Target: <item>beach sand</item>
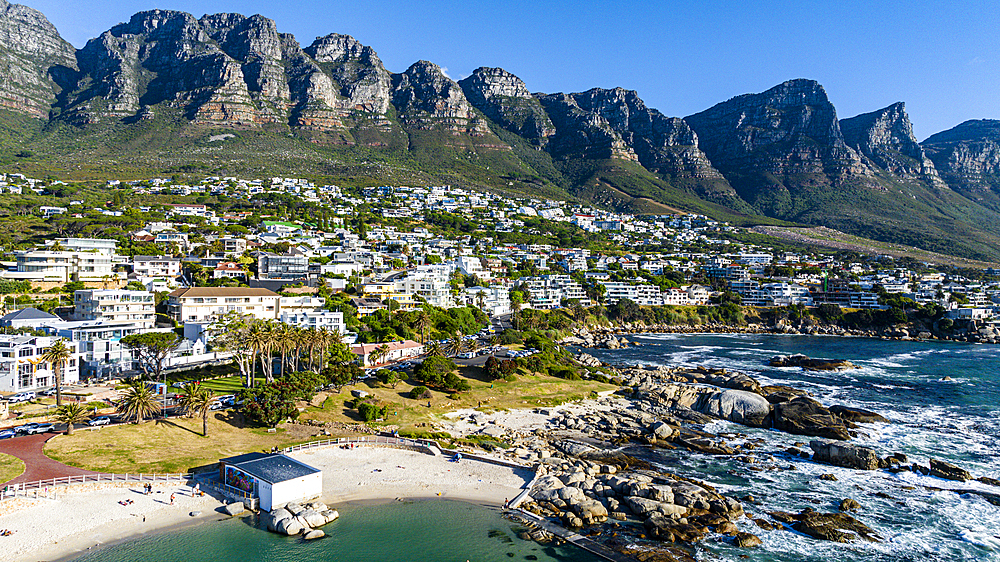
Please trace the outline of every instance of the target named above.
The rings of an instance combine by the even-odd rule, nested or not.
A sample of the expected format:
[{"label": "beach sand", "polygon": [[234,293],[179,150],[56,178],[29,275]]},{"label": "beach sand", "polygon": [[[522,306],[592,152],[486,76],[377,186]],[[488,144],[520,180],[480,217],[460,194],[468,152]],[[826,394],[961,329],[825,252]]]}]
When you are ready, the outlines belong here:
[{"label": "beach sand", "polygon": [[[21,561],[57,560],[80,555],[90,548],[193,521],[220,517],[214,510],[222,503],[208,495],[192,497],[192,488],[181,483],[157,483],[153,495],[143,495],[139,483],[133,483],[128,487],[111,486],[110,483],[88,484],[53,489],[55,498],[32,500],[33,505],[0,516],[0,528],[14,531],[11,536],[0,537],[0,560]],[[191,511],[202,511],[201,517],[190,517]],[[176,493],[174,505],[170,505],[170,493]],[[124,506],[118,502],[132,500],[132,504]]]},{"label": "beach sand", "polygon": [[[11,536],[0,537],[0,561],[20,562],[71,559],[94,547],[180,526],[225,517],[216,510],[224,504],[207,493],[204,497],[191,497],[191,487],[178,483],[159,483],[153,495],[144,496],[138,483],[126,488],[102,483],[56,488],[55,499],[15,500],[28,505],[0,515],[0,528],[15,531]],[[323,470],[324,500],[334,508],[340,503],[352,502],[363,503],[390,501],[397,499],[444,498],[464,500],[487,505],[501,505],[505,500],[513,499],[533,476],[534,472],[465,459],[454,463],[447,457],[390,448],[357,447],[351,450],[332,447],[294,453],[293,457]],[[176,492],[175,506],[168,505],[171,492]],[[117,502],[130,499],[134,502],[126,507]],[[200,516],[190,517],[191,511],[202,511]]]},{"label": "beach sand", "polygon": [[362,501],[427,498],[445,498],[465,500],[487,505],[502,505],[506,499],[513,499],[534,476],[533,470],[518,469],[465,459],[453,463],[448,456],[433,456],[426,453],[387,448],[358,447],[354,449],[330,447],[294,453],[290,456],[323,470],[324,501],[336,508],[336,503]]}]

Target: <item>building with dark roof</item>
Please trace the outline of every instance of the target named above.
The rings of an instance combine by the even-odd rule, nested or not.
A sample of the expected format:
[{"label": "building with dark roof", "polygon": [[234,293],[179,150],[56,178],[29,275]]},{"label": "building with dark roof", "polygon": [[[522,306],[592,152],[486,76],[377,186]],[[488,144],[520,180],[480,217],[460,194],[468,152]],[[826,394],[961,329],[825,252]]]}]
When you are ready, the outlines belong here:
[{"label": "building with dark roof", "polygon": [[33,308],[25,308],[7,314],[0,318],[0,326],[16,328],[27,327],[36,328],[40,321],[59,321],[59,317],[43,311]]},{"label": "building with dark roof", "polygon": [[220,460],[220,476],[227,487],[253,498],[258,498],[260,509],[269,511],[292,502],[300,502],[322,496],[322,471],[283,454],[250,453]]}]

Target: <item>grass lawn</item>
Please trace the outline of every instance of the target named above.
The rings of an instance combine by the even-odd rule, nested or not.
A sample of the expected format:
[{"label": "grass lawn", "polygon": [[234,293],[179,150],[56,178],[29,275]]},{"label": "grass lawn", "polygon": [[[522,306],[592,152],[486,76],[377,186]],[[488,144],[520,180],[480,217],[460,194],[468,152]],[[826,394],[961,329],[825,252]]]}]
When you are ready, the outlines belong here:
[{"label": "grass lawn", "polygon": [[238,427],[239,415],[227,410],[210,413],[208,437],[201,437],[202,419],[178,417],[163,421],[150,421],[139,425],[131,424],[104,428],[95,431],[77,430],[72,436],[60,435],[47,442],[44,452],[52,458],[69,465],[95,471],[121,473],[186,472],[195,468],[213,464],[221,458],[254,451],[267,451],[276,446],[281,447],[308,441],[316,429],[297,425],[278,429],[276,433],[268,433],[266,429]]},{"label": "grass lawn", "polygon": [[22,460],[7,454],[0,453],[0,483],[5,483],[15,478],[23,473],[25,469],[25,464]]},{"label": "grass lawn", "polygon": [[[226,394],[233,394],[244,388],[243,384],[245,380],[240,376],[234,376],[204,381],[200,385],[211,390],[217,395]],[[266,380],[262,377],[257,377],[254,382],[262,383]]]},{"label": "grass lawn", "polygon": [[432,399],[415,400],[408,396],[414,385],[407,382],[400,382],[395,388],[378,386],[371,378],[367,382],[347,387],[337,394],[330,393],[320,405],[306,409],[299,418],[303,420],[309,419],[338,422],[358,422],[357,411],[349,406],[353,401],[350,390],[363,390],[389,406],[386,424],[398,425],[403,429],[413,429],[418,424],[437,420],[443,413],[466,408],[477,408],[482,411],[493,411],[556,405],[590,397],[592,392],[600,392],[619,388],[613,385],[590,381],[572,381],[546,376],[518,376],[516,381],[510,382],[501,381],[488,382],[483,379],[481,369],[477,367],[464,367],[460,372],[472,386],[472,390],[458,394],[453,400],[448,393],[431,390]]},{"label": "grass lawn", "polygon": [[[201,419],[183,418],[110,427],[95,431],[78,430],[71,436],[61,435],[49,440],[44,449],[48,456],[69,465],[95,471],[120,473],[183,472],[214,464],[219,458],[311,441],[318,429],[304,425],[281,425],[275,434],[260,428],[242,428],[240,415],[230,410],[210,413],[208,438],[201,436]],[[590,397],[592,393],[616,389],[613,385],[589,381],[572,381],[546,376],[519,376],[514,382],[486,381],[480,367],[465,367],[459,372],[471,383],[472,389],[453,397],[444,392],[432,391],[432,399],[415,400],[408,397],[413,384],[402,382],[394,388],[377,386],[374,381],[348,386],[338,393],[320,393],[300,415],[300,421],[312,419],[327,422],[358,423],[357,411],[347,405],[353,402],[350,390],[364,390],[390,406],[384,424],[398,425],[402,429],[412,429],[440,419],[441,414],[463,408],[478,408],[483,411],[550,406]],[[203,382],[218,393],[230,393],[241,387],[240,378],[234,377]]]}]

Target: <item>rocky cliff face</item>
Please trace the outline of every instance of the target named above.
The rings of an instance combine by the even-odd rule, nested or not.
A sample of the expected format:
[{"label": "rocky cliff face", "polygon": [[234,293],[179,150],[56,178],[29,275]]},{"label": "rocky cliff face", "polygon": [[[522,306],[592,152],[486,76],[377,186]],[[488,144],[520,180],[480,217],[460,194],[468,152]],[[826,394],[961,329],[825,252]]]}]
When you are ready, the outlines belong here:
[{"label": "rocky cliff face", "polygon": [[393,76],[392,101],[398,112],[400,119],[407,128],[419,130],[428,130],[439,128],[455,134],[469,134],[475,136],[485,136],[491,134],[486,122],[478,116],[457,83],[446,76],[436,64],[426,61],[419,61],[409,67],[404,73]]},{"label": "rocky cliff face", "polygon": [[46,118],[57,95],[66,85],[72,82],[76,69],[75,49],[61,37],[55,28],[42,13],[28,7],[0,0],[0,93],[0,107],[29,114],[35,117]]},{"label": "rocky cliff face", "polygon": [[158,10],[140,13],[89,42],[79,53],[82,78],[68,100],[66,118],[78,124],[94,123],[107,119],[149,118],[158,104],[182,109],[186,117],[197,123],[246,127],[277,125],[317,131],[342,130],[350,126],[352,116],[359,112],[378,115],[388,112],[390,100],[390,77],[375,52],[347,35],[328,35],[303,50],[292,35],[278,33],[273,21],[258,15],[216,14],[197,19],[187,13]]},{"label": "rocky cliff face", "polygon": [[953,188],[970,194],[976,198],[985,193],[1000,194],[1000,120],[972,120],[963,123],[949,130],[938,133],[925,140],[922,146],[937,168],[942,178]]},{"label": "rocky cliff face", "polygon": [[935,167],[913,135],[912,126],[902,101],[885,108],[840,121],[840,127],[846,142],[868,160],[869,166],[881,168],[900,179],[911,180],[925,180],[936,187],[941,188],[947,187],[939,177]]},{"label": "rocky cliff face", "polygon": [[549,137],[555,134],[555,127],[539,101],[532,96],[520,78],[500,68],[481,67],[459,83],[469,102],[484,114],[502,127],[531,141],[538,145],[545,145]]},{"label": "rocky cliff face", "polygon": [[872,173],[855,150],[848,146],[841,131],[834,106],[829,101],[823,88],[816,81],[799,79],[786,82],[762,93],[742,95],[684,119],[698,135],[700,148],[707,154],[713,165],[725,175],[743,198],[765,213],[774,216],[789,216],[795,206],[791,193],[802,186],[803,181],[812,186],[835,186],[847,180],[870,180]]}]

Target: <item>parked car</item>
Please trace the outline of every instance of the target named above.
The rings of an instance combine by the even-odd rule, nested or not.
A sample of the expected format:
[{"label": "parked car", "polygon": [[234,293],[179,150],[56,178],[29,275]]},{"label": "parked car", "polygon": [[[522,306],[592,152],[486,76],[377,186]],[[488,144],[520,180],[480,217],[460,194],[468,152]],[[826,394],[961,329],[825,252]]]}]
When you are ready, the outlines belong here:
[{"label": "parked car", "polygon": [[107,425],[111,423],[111,418],[108,416],[101,416],[90,419],[87,423],[90,426],[98,426]]},{"label": "parked car", "polygon": [[43,396],[55,396],[56,394],[56,390],[55,388],[51,388],[40,392],[39,394]]},{"label": "parked car", "polygon": [[0,440],[5,439],[12,438],[16,436],[16,432],[12,429],[4,429],[0,431]]},{"label": "parked car", "polygon": [[30,401],[36,399],[36,393],[32,391],[28,391],[15,394],[7,398],[10,403],[17,403]]},{"label": "parked car", "polygon": [[31,423],[15,427],[14,430],[17,433],[21,433],[28,434],[30,430],[39,425],[38,423]]},{"label": "parked car", "polygon": [[25,431],[25,434],[29,435],[47,433],[56,431],[54,423],[41,423],[39,424],[35,424],[35,426]]}]

